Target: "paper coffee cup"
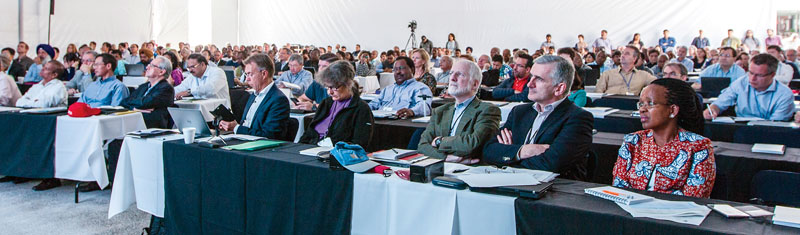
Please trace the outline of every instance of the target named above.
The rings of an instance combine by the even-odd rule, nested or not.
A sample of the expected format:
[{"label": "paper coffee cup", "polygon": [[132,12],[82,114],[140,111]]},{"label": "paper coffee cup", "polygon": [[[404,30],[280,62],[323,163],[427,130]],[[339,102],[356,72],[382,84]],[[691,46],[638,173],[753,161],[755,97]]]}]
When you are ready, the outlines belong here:
[{"label": "paper coffee cup", "polygon": [[183,130],[184,140],[185,144],[191,144],[193,143],[195,138],[196,128],[192,127],[186,127],[188,128],[183,128]]}]

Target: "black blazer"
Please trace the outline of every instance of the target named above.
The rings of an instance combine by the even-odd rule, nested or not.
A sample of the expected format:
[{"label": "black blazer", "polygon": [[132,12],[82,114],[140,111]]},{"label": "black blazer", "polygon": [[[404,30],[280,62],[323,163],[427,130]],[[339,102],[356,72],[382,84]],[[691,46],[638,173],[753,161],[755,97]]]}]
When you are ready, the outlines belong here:
[{"label": "black blazer", "polygon": [[18,61],[17,60],[13,60],[10,66],[10,68],[8,72],[8,75],[12,77],[16,82],[17,78],[18,77],[23,77],[26,75],[27,67],[26,67]]},{"label": "black blazer", "polygon": [[524,87],[522,92],[517,94],[514,93],[513,84],[516,78],[512,78],[506,79],[493,89],[492,93],[493,99],[501,99],[506,101],[519,102],[531,102],[527,97],[528,93],[528,89],[527,85]]},{"label": "black blazer", "polygon": [[[371,139],[373,129],[374,119],[371,110],[366,102],[362,100],[355,93],[349,105],[341,110],[336,116],[330,126],[327,135],[334,144],[340,141],[357,144],[367,149]],[[331,97],[327,97],[320,104],[314,116],[307,129],[298,143],[315,144],[320,141],[319,134],[314,127],[328,116],[331,107],[334,102]]]},{"label": "black blazer", "polygon": [[[236,133],[265,137],[271,139],[277,139],[281,138],[288,124],[290,109],[288,100],[280,90],[273,84],[264,98],[257,108],[256,112],[249,128],[241,125],[237,128]],[[251,94],[248,100],[241,118],[240,123],[244,123],[252,104],[256,98],[256,94]]]},{"label": "black blazer", "polygon": [[500,129],[511,129],[513,145],[500,144],[496,138],[491,138],[484,148],[483,154],[484,160],[490,164],[520,166],[531,169],[551,171],[562,174],[565,178],[582,179],[585,175],[586,156],[591,147],[592,141],[593,118],[592,114],[575,105],[566,98],[543,122],[534,139],[534,144],[549,144],[550,148],[540,155],[514,162],[515,157],[525,140],[526,136],[538,114],[531,105],[527,104],[514,107],[508,117],[507,121]]},{"label": "black blazer", "polygon": [[174,89],[165,79],[161,79],[147,94],[150,82],[146,82],[137,87],[127,98],[122,101],[120,105],[128,109],[132,109],[136,108],[141,109],[153,109],[153,111],[149,113],[143,113],[143,117],[146,125],[149,128],[161,128],[170,129],[171,117],[168,112],[167,108],[173,106],[174,102]]}]

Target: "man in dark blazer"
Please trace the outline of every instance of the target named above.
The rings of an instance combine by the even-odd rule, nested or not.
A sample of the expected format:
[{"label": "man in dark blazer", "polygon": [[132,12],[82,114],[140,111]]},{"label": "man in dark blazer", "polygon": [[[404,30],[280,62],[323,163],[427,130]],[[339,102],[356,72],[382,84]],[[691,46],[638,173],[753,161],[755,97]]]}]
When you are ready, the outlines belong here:
[{"label": "man in dark blazer", "polygon": [[530,82],[531,74],[531,68],[533,64],[533,59],[530,55],[524,54],[520,54],[514,61],[515,64],[513,73],[515,78],[506,79],[493,89],[492,96],[495,99],[516,102],[529,102],[528,98],[529,88],[523,84]]},{"label": "man in dark blazer", "polygon": [[171,76],[172,66],[171,61],[167,58],[163,56],[158,56],[147,66],[145,75],[149,81],[142,84],[128,97],[122,101],[120,105],[128,109],[135,109],[143,111],[143,116],[145,123],[148,128],[163,128],[167,129],[171,128],[171,117],[168,112],[167,108],[173,106],[174,102],[174,90],[167,80]]},{"label": "man in dark blazer", "polygon": [[229,122],[225,121],[220,121],[220,129],[227,131],[233,131],[238,134],[244,134],[275,139],[281,138],[288,124],[290,108],[288,100],[279,89],[275,86],[272,78],[275,68],[271,58],[267,54],[259,53],[249,57],[244,61],[245,67],[245,73],[248,78],[248,85],[254,89],[254,94],[251,94],[249,99],[245,107],[243,116],[240,124],[236,121]]},{"label": "man in dark blazer", "polygon": [[493,138],[498,129],[501,117],[501,113],[499,108],[489,103],[483,102],[475,96],[481,83],[481,70],[475,63],[467,60],[460,60],[452,67],[453,73],[449,80],[448,93],[456,99],[455,103],[446,104],[436,108],[433,112],[428,125],[423,133],[418,148],[419,152],[430,157],[444,159],[449,162],[455,162],[467,164],[473,164],[479,162],[482,148],[487,141]]},{"label": "man in dark blazer", "polygon": [[575,71],[573,64],[563,58],[556,56],[545,55],[536,60],[532,70],[532,76],[528,85],[529,91],[528,98],[536,103],[532,105],[518,105],[510,113],[506,122],[497,136],[488,142],[483,151],[484,160],[489,164],[519,166],[531,169],[550,171],[560,173],[564,178],[585,179],[585,172],[586,156],[591,146],[592,140],[593,118],[590,113],[576,106],[567,99]]}]

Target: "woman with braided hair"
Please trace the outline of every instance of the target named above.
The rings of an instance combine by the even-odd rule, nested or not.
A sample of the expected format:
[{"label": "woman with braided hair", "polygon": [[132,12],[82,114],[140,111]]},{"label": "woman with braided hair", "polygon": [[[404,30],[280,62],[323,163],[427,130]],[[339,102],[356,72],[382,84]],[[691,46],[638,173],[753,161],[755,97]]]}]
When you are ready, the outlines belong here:
[{"label": "woman with braided hair", "polygon": [[630,188],[696,197],[708,198],[713,187],[716,171],[714,153],[711,140],[698,134],[703,132],[702,105],[694,91],[686,82],[675,79],[658,79],[643,89],[637,105],[644,130],[625,135],[613,172],[613,186],[625,188]]}]

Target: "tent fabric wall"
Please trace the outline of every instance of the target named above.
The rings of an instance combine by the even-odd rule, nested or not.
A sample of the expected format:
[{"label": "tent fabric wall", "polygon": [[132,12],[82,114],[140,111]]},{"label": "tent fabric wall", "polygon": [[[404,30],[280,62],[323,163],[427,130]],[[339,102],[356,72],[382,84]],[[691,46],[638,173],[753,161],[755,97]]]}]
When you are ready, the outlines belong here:
[{"label": "tent fabric wall", "polygon": [[[69,43],[83,44],[89,41],[117,43],[123,41],[139,43],[153,38],[159,43],[187,41],[195,45],[208,43],[259,44],[266,42],[282,45],[288,42],[322,46],[342,44],[352,48],[358,42],[365,49],[384,50],[394,46],[405,47],[410,31],[406,26],[412,19],[418,21],[417,38],[425,34],[438,47],[443,46],[448,33],[455,33],[461,47],[472,46],[476,53],[486,53],[492,45],[504,48],[537,48],[546,34],[551,33],[557,46],[571,46],[575,43],[577,34],[584,34],[589,43],[598,37],[601,29],[607,29],[614,45],[623,45],[631,39],[633,33],[640,32],[646,45],[654,45],[664,29],[670,29],[679,44],[687,45],[700,29],[704,29],[713,45],[717,45],[729,28],[735,29],[737,37],[741,37],[746,29],[753,29],[758,37],[763,39],[766,28],[775,28],[777,10],[800,10],[796,0],[774,0],[758,2],[713,0],[707,1],[680,0],[676,1],[594,0],[550,1],[499,0],[490,2],[475,0],[443,0],[439,1],[411,0],[400,2],[365,0],[298,0],[294,1],[228,0],[56,0],[56,12],[52,20],[52,44],[63,49]],[[17,9],[19,0],[0,0],[0,4],[7,10],[0,25],[0,46],[13,46],[20,38],[32,45],[46,42],[49,0],[23,0],[23,35],[18,35]],[[204,4],[202,12],[191,10],[193,4]],[[198,36],[191,36],[193,32],[203,32]],[[202,20],[189,20],[200,16]]]}]

